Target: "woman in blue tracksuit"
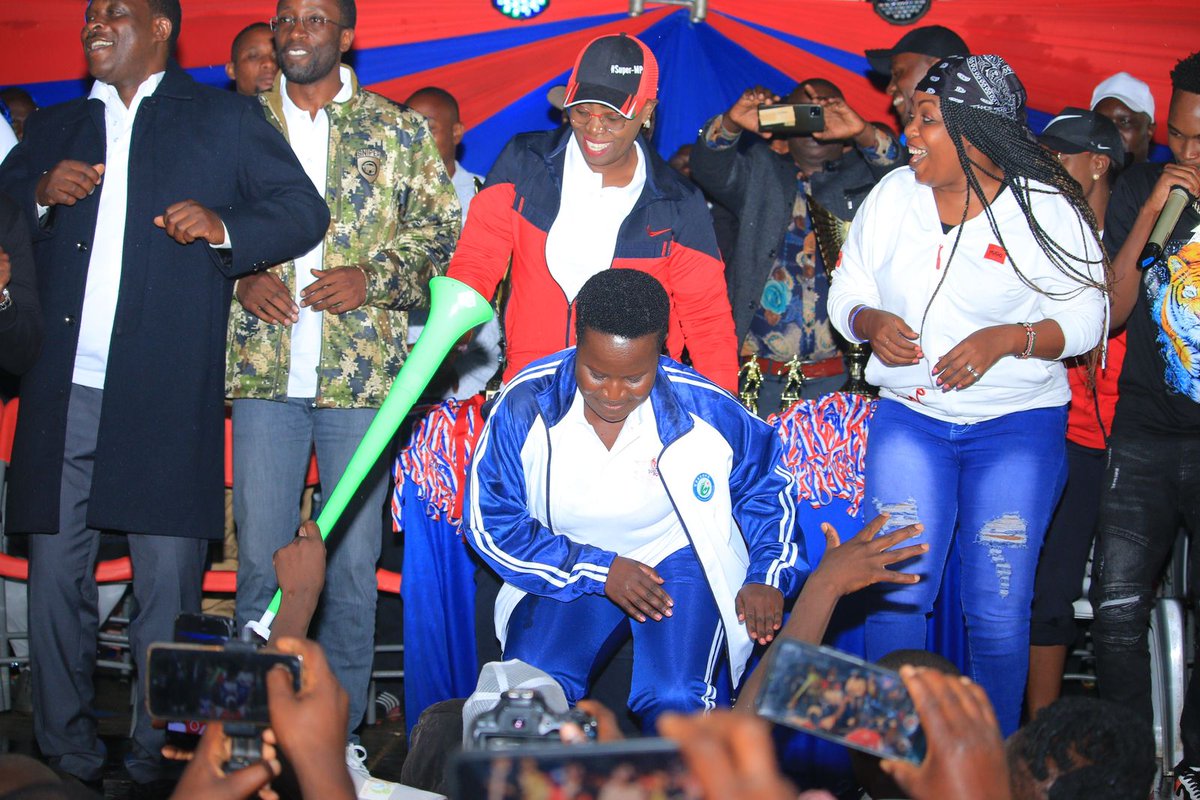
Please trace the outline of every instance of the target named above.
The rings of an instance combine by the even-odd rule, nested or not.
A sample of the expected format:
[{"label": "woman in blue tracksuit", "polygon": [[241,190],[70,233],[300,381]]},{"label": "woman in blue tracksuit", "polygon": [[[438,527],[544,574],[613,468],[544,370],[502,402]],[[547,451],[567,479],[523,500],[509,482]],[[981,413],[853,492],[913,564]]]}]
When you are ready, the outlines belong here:
[{"label": "woman in blue tracksuit", "polygon": [[506,582],[496,602],[496,631],[506,658],[518,658],[547,672],[560,682],[572,704],[586,695],[588,677],[633,631],[634,659],[630,706],[648,729],[662,711],[693,711],[715,707],[714,675],[727,652],[736,685],[755,641],[766,644],[780,627],[784,599],[808,569],[795,534],[794,482],[781,463],[781,447],[775,432],[722,389],[660,353],[668,330],[669,304],[665,291],[653,277],[636,270],[612,269],[593,276],[578,293],[576,346],[531,364],[512,380],[494,407],[478,445],[467,488],[469,541]]}]

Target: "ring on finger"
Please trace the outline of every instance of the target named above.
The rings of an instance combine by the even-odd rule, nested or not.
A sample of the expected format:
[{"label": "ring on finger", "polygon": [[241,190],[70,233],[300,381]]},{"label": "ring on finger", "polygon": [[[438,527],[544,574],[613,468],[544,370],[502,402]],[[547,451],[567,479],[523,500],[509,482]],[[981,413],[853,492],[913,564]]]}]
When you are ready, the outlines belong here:
[{"label": "ring on finger", "polygon": [[973,376],[977,379],[981,377],[981,373],[976,370],[972,365],[966,363],[965,369]]}]

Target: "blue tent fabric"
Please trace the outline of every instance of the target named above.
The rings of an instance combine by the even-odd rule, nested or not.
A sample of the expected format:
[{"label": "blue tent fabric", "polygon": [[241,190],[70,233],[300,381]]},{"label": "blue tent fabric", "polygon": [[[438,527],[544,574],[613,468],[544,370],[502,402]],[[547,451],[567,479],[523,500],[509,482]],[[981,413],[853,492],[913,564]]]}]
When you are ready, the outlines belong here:
[{"label": "blue tent fabric", "polygon": [[442,700],[467,697],[474,689],[477,679],[477,662],[473,620],[475,591],[474,568],[467,545],[445,518],[435,521],[426,516],[427,503],[418,496],[419,486],[414,480],[406,480],[403,486],[401,500],[404,529],[404,555],[402,588],[404,636],[405,704],[406,725],[409,735],[424,708]]}]

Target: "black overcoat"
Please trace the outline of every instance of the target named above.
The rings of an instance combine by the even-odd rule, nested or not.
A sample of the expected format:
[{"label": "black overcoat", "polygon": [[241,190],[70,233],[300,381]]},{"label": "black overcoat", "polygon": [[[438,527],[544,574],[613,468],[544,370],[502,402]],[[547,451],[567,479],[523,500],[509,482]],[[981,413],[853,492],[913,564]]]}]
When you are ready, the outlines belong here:
[{"label": "black overcoat", "polygon": [[[287,143],[243,97],[199,84],[173,64],[154,93],[140,104],[133,127],[128,174],[128,204],[119,292],[108,359],[87,521],[90,527],[140,533],[214,539],[223,536],[223,411],[226,328],[233,278],[305,253],[324,237],[329,221],[328,207],[306,176]],[[33,192],[39,176],[66,158],[93,164],[105,162],[105,116],[100,100],[78,99],[37,112],[27,121],[26,136],[0,168],[0,189],[19,201],[31,223],[46,337],[40,358],[23,378],[11,476],[7,529],[13,532],[57,532],[67,410],[89,261],[103,181],[93,195],[73,206],[57,205],[39,220]],[[216,212],[228,228],[232,250],[218,252],[202,240],[181,246],[152,223],[169,205],[189,198]]]}]

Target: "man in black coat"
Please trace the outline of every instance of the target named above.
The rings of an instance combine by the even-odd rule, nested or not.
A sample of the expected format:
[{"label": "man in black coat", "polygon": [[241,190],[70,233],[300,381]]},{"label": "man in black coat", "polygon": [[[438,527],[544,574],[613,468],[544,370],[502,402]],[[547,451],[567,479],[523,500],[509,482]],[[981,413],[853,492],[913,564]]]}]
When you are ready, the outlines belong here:
[{"label": "man in black coat", "polygon": [[[848,221],[881,176],[900,164],[898,145],[889,133],[863,119],[845,104],[841,90],[825,79],[802,81],[784,100],[759,87],[747,90],[728,111],[714,118],[702,130],[690,156],[691,179],[739,218],[739,233],[733,253],[725,253],[727,283],[741,357],[757,358],[764,377],[757,404],[761,417],[778,411],[791,358],[800,359],[805,380],[802,397],[813,398],[838,390],[845,380],[840,342],[829,323],[825,305],[829,284],[825,264],[816,245],[812,219],[812,201],[842,220]],[[824,107],[825,129],[822,133],[786,137],[786,157],[762,141],[741,142],[743,130],[759,136],[757,113],[759,105],[779,103],[817,103]]]},{"label": "man in black coat", "polygon": [[11,531],[31,533],[30,638],[34,670],[35,734],[42,752],[58,769],[92,782],[99,778],[105,757],[91,706],[96,630],[96,589],[92,574],[100,529],[126,533],[133,563],[137,612],[130,624],[131,644],[139,674],[134,741],[126,766],[138,784],[159,780],[161,737],[143,713],[146,649],[151,642],[171,639],[173,617],[182,610],[198,611],[206,541],[222,537],[224,344],[233,278],[304,253],[321,239],[330,221],[325,201],[315,192],[288,145],[252,105],[230,93],[198,85],[169,58],[182,20],[178,0],[90,0],[81,35],[90,73],[96,80],[90,96],[38,112],[27,122],[25,139],[0,168],[0,190],[16,198],[31,221],[46,332],[42,355],[22,381],[22,403],[14,447],[8,523]]},{"label": "man in black coat", "polygon": [[16,203],[4,195],[0,195],[0,370],[13,374],[23,373],[34,362],[42,342],[42,321],[35,280],[29,231]]}]

